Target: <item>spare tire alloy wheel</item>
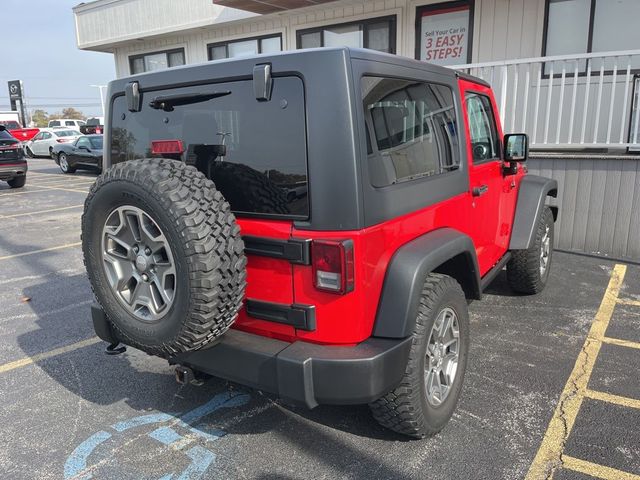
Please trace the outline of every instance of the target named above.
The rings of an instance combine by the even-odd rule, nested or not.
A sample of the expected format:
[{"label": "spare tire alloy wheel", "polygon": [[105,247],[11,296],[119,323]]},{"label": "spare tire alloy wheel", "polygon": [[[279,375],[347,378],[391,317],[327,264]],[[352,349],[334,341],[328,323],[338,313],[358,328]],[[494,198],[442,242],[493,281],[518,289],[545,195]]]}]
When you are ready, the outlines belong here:
[{"label": "spare tire alloy wheel", "polygon": [[126,205],[114,210],[108,217],[103,230],[102,243],[102,250],[105,272],[112,290],[125,308],[137,318],[143,321],[156,321],[164,316],[173,303],[176,286],[176,274],[172,252],[166,237],[151,216],[138,207]]},{"label": "spare tire alloy wheel", "polygon": [[87,196],[82,222],[82,242],[85,265],[95,295],[112,326],[115,336],[124,343],[158,356],[171,357],[181,353],[200,349],[222,335],[236,319],[243,300],[246,281],[246,259],[238,225],[228,203],[212,182],[196,169],[178,161],[163,159],[146,159],[120,163],[108,169],[98,177]]}]

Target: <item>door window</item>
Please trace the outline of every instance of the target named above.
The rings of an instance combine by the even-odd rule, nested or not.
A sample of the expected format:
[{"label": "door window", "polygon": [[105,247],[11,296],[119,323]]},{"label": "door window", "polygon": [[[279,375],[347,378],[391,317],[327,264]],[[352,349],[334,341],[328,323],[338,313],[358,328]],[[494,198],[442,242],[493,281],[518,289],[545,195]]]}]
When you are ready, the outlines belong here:
[{"label": "door window", "polygon": [[466,93],[466,104],[473,159],[474,163],[500,158],[500,143],[499,139],[491,102],[488,96],[473,93]]},{"label": "door window", "polygon": [[42,138],[44,140],[50,139],[52,136],[52,134],[47,132],[44,132]]}]

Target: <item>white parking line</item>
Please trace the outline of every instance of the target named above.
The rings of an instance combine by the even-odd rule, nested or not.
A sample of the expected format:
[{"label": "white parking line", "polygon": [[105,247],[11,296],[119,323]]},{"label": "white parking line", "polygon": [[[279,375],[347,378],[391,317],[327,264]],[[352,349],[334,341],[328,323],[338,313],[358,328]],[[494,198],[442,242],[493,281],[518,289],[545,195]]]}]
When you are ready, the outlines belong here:
[{"label": "white parking line", "polygon": [[9,255],[4,256],[0,256],[0,261],[31,255],[46,252],[58,250],[68,248],[76,247],[81,245],[81,242],[74,242],[76,243],[71,243],[63,245],[41,249]]}]

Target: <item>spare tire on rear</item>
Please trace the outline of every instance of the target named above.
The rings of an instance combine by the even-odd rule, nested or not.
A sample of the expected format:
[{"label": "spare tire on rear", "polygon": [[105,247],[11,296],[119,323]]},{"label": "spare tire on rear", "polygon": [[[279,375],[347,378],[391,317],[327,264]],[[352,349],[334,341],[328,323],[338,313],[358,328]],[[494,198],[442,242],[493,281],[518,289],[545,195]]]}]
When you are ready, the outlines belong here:
[{"label": "spare tire on rear", "polygon": [[200,172],[179,161],[164,159],[144,159],[117,164],[99,176],[86,198],[82,222],[82,245],[85,264],[93,291],[114,329],[116,336],[125,343],[152,354],[167,357],[201,348],[223,334],[236,318],[243,299],[246,281],[246,262],[239,227],[228,203],[212,182]]}]

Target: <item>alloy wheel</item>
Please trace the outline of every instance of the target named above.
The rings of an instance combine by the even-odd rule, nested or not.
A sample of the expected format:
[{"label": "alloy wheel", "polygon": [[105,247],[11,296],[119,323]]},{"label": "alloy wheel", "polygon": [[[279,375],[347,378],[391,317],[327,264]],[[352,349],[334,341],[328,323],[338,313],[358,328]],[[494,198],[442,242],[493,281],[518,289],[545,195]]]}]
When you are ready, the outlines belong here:
[{"label": "alloy wheel", "polygon": [[429,335],[425,363],[425,385],[428,402],[433,406],[437,407],[445,401],[451,391],[457,375],[460,350],[460,341],[459,324],[457,314],[452,308],[446,307],[439,312]]},{"label": "alloy wheel", "polygon": [[130,313],[140,320],[150,322],[159,320],[166,315],[174,302],[176,287],[176,270],[173,255],[167,239],[155,220],[146,212],[137,207],[126,205],[117,208],[110,213],[105,223],[102,235],[102,255],[104,269],[113,294]]}]

